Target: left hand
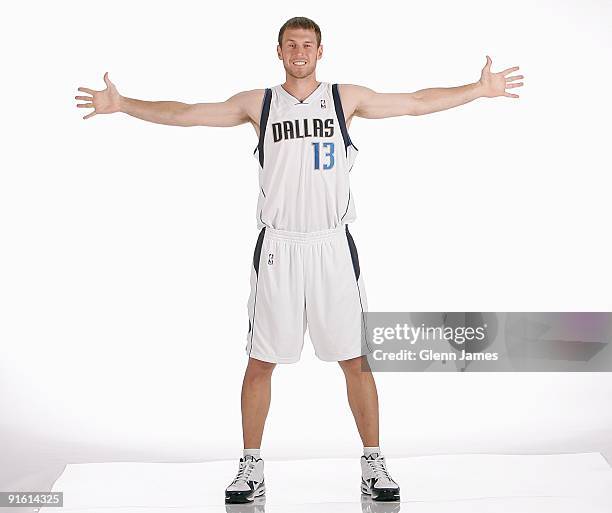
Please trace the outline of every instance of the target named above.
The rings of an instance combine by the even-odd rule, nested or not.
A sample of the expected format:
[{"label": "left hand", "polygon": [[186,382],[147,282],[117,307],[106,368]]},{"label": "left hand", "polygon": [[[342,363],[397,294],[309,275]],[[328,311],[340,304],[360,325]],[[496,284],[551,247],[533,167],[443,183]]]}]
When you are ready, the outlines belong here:
[{"label": "left hand", "polygon": [[491,97],[504,96],[514,98],[519,98],[519,95],[506,92],[506,89],[514,88],[522,86],[524,82],[513,82],[524,78],[523,75],[518,75],[506,77],[506,75],[519,69],[518,65],[497,73],[491,73],[491,69],[492,59],[487,55],[486,57],[487,61],[481,72],[481,77],[478,83],[480,87],[482,96],[487,97]]}]

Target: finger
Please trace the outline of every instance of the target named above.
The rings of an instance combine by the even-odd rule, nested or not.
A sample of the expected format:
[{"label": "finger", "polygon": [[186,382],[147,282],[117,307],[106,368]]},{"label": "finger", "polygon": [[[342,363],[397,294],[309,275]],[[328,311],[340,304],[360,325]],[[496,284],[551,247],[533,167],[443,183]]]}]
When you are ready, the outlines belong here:
[{"label": "finger", "polygon": [[77,104],[76,106],[80,108],[94,108],[94,107],[93,103],[85,103],[83,104]]},{"label": "finger", "polygon": [[505,93],[504,96],[514,98],[519,98],[519,95],[509,93]]},{"label": "finger", "polygon": [[105,84],[106,82],[107,87],[110,87],[112,85],[109,78],[108,77],[108,72],[105,72],[104,77],[103,76]]},{"label": "finger", "polygon": [[92,90],[88,88],[83,87],[79,87],[78,90],[79,91],[84,92],[89,94],[94,95],[96,91]]},{"label": "finger", "polygon": [[514,66],[516,67],[509,68],[501,72],[502,75],[504,75],[513,71],[515,71],[519,69],[519,66]]},{"label": "finger", "polygon": [[485,68],[489,71],[492,63],[492,61],[490,57],[491,56],[486,55],[486,61]]},{"label": "finger", "polygon": [[516,75],[514,76],[506,77],[506,82],[509,82],[515,80],[522,79],[525,77],[522,75]]},{"label": "finger", "polygon": [[523,82],[519,82],[519,83],[506,84],[505,88],[510,88],[521,87],[523,84]]},{"label": "finger", "polygon": [[87,114],[87,115],[83,117],[83,119],[87,119],[95,115],[96,115],[95,109],[94,111],[89,114]]},{"label": "finger", "polygon": [[93,97],[91,96],[75,96],[75,99],[80,100],[92,101],[93,99]]}]

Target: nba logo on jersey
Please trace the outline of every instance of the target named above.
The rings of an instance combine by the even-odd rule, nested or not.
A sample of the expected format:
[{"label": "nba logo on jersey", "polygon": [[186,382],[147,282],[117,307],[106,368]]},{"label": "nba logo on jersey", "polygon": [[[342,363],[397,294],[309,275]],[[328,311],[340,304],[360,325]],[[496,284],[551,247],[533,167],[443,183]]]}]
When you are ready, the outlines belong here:
[{"label": "nba logo on jersey", "polygon": [[326,108],[326,101],[325,99],[321,99],[321,106],[322,110],[324,108]]},{"label": "nba logo on jersey", "polygon": [[269,255],[268,262],[268,264],[271,265],[273,264],[273,260],[274,256],[271,252]]}]

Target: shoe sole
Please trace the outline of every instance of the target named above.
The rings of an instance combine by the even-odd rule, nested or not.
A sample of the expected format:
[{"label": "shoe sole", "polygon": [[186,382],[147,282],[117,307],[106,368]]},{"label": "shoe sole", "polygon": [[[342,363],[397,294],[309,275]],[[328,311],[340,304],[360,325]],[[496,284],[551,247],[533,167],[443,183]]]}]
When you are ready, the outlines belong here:
[{"label": "shoe sole", "polygon": [[225,492],[225,504],[240,504],[251,503],[257,498],[265,496],[265,486],[252,491],[234,492]]},{"label": "shoe sole", "polygon": [[376,491],[373,490],[363,482],[361,485],[361,490],[362,494],[370,496],[373,501],[388,502],[396,501],[400,501],[400,489],[383,489]]}]

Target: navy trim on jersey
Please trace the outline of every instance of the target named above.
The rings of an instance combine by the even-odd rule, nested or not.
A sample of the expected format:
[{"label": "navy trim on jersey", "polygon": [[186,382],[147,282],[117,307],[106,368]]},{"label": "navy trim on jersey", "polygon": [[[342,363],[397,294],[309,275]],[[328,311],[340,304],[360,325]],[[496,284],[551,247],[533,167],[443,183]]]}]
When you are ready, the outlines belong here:
[{"label": "navy trim on jersey", "polygon": [[[260,121],[259,119],[260,127],[260,133],[261,131],[261,124],[265,108],[265,106],[267,98],[268,89],[264,89],[264,95],[262,99],[262,106],[260,114]],[[253,152],[253,154],[255,154],[259,148],[259,139],[258,142]],[[262,137],[258,138],[261,139],[261,138]]]},{"label": "navy trim on jersey", "polygon": [[259,157],[260,166],[263,168],[264,162],[264,141],[267,123],[269,115],[272,94],[272,90],[270,88],[266,88],[264,96],[261,114],[259,128],[260,126],[260,132],[259,141],[257,147],[255,148],[254,153],[258,151],[259,153],[258,157]]},{"label": "navy trim on jersey", "polygon": [[[351,192],[349,187],[349,193],[346,210],[345,211],[340,221],[342,221],[346,215],[348,211],[350,204]],[[350,173],[350,170],[349,171]]]},{"label": "navy trim on jersey", "polygon": [[351,140],[346,126],[346,122],[338,89],[338,84],[332,84],[332,94],[337,118],[339,123],[345,146],[345,150],[352,145],[357,151],[357,147],[353,144]]}]

